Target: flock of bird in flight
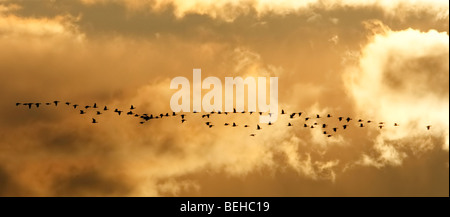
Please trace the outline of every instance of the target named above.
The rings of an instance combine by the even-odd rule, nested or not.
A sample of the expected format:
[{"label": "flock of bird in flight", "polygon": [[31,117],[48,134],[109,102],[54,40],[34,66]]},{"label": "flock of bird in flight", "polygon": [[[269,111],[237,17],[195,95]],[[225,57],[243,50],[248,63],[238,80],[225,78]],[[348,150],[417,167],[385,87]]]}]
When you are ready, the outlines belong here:
[{"label": "flock of bird in flight", "polygon": [[[329,119],[333,117],[330,113],[324,116],[317,114],[311,116],[307,116],[302,112],[291,113],[289,114],[282,110],[281,111],[281,115],[289,116],[292,121],[288,122],[287,127],[292,127],[295,120],[293,119],[300,119],[305,121],[301,125],[305,128],[318,128],[322,129],[325,136],[330,137],[339,130],[345,130],[349,128],[352,118],[339,116],[337,119],[341,124],[332,127],[324,123],[318,123],[317,120],[322,119]],[[136,107],[131,105],[126,115],[138,118],[140,119],[139,123],[144,124],[153,119],[159,119],[178,116],[181,117],[181,125],[187,121],[187,114],[178,114],[173,111],[171,115],[168,113],[156,115],[150,114],[137,114],[135,111]],[[106,106],[101,107],[96,104],[82,106],[69,102],[65,102],[66,106],[79,110],[79,114],[83,115],[93,110],[95,115],[101,115],[111,109]],[[240,113],[242,114],[247,113],[251,115],[255,113],[260,115],[264,114],[262,112],[244,111],[239,112],[233,109],[233,112],[228,112],[214,111],[207,113],[201,113],[201,118],[208,119],[205,122],[206,127],[211,128],[215,126],[209,119],[214,115],[227,115],[230,113]],[[54,102],[38,103],[16,103],[16,106],[27,106],[30,110],[34,106],[39,109],[42,105],[59,107],[57,106],[63,103],[59,101],[52,101]],[[376,123],[375,121],[358,119],[356,122],[356,126],[362,128],[370,124],[375,124],[381,130],[387,126],[384,121]],[[236,127],[240,126],[233,122],[225,122],[224,126]],[[116,108],[112,111],[120,116],[124,111]],[[255,125],[256,130],[261,130],[262,128],[259,123]],[[92,118],[92,123],[94,124],[98,123],[97,118]],[[431,129],[431,125],[427,125],[425,129],[429,130]],[[398,127],[399,123],[393,123],[393,127]],[[247,125],[243,125],[244,128],[248,128],[251,126]],[[274,124],[270,122],[266,124],[270,126]],[[193,111],[194,114],[199,114],[199,112]],[[254,136],[257,134],[253,133],[249,136]]]}]

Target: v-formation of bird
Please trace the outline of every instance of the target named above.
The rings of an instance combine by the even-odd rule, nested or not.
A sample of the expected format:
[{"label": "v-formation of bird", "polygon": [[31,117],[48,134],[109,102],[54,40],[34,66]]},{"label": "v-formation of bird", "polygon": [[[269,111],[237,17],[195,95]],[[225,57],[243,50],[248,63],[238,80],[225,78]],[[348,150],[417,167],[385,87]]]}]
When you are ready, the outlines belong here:
[{"label": "v-formation of bird", "polygon": [[[287,123],[286,127],[293,127],[297,118],[304,123],[298,125],[307,128],[318,128],[323,130],[323,134],[328,137],[332,137],[332,132],[336,133],[340,130],[344,130],[348,129],[350,123],[353,119],[349,117],[336,117],[340,124],[341,125],[331,127],[325,123],[319,124],[317,121],[321,119],[329,120],[333,117],[330,113],[322,117],[319,113],[311,116],[307,116],[302,112],[296,112],[289,114],[289,119],[293,121]],[[137,108],[131,105],[128,112],[126,112],[126,116],[132,116],[141,119],[140,124],[144,124],[153,119],[161,119],[167,117],[179,116],[174,112],[168,113],[156,115],[150,114],[138,114],[133,111]],[[87,110],[95,110],[94,114],[98,116],[104,114],[101,112],[106,112],[110,110],[106,105],[102,108],[95,103],[92,105],[87,105],[83,107],[77,104],[74,104],[70,102],[65,102],[66,105],[75,109],[79,108],[79,115],[87,114]],[[246,112],[246,111],[237,112],[235,108],[232,112],[227,112],[215,111],[200,114],[195,111],[192,113],[201,115],[201,118],[208,119],[205,124],[209,129],[215,126],[210,119],[214,115],[228,115],[229,113],[238,114],[243,114],[247,113],[251,115],[254,113],[262,115],[262,111],[257,113],[253,111]],[[16,106],[25,106],[29,109],[33,108],[33,106],[40,109],[40,105],[44,104],[47,106],[53,106],[57,107],[60,105],[60,101],[52,101],[54,102],[38,103],[16,103]],[[358,119],[356,126],[362,128],[367,126],[374,121]],[[230,123],[226,122],[223,126],[239,127],[241,126],[245,128],[251,127],[247,124],[243,125],[239,125],[234,122]],[[187,121],[187,114],[178,114],[181,118],[181,125]],[[386,127],[385,122],[378,122],[377,126],[380,130]],[[113,112],[120,116],[125,111],[115,108]],[[260,124],[257,124],[253,127],[258,131],[263,129]],[[91,123],[95,124],[99,123],[96,118],[93,117]],[[288,115],[283,109],[280,115]],[[431,125],[427,125],[425,129],[429,130],[431,129]],[[394,123],[393,127],[399,127],[399,123]],[[269,122],[267,125],[271,126],[274,124]],[[249,136],[254,136],[257,134],[253,133]]]}]

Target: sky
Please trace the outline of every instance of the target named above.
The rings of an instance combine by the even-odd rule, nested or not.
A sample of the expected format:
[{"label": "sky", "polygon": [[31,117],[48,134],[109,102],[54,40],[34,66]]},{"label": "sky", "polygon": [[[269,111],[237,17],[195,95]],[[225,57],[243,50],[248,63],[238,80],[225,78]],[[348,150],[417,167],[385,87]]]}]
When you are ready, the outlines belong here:
[{"label": "sky", "polygon": [[[346,0],[335,1],[203,0],[184,1],[180,0],[79,0],[69,1],[47,0],[0,0],[0,196],[296,196],[449,196],[449,5],[447,1],[435,0],[362,1]],[[261,124],[261,130],[257,131],[258,114],[214,114],[206,121],[200,114],[186,113],[186,122],[181,123],[180,115],[153,120],[140,124],[138,118],[113,112],[115,108],[128,112],[131,104],[137,114],[171,114],[170,99],[177,90],[170,89],[171,79],[182,75],[192,82],[193,69],[202,69],[202,78],[214,76],[224,81],[226,77],[278,77],[278,106],[289,114],[302,112],[302,116],[279,115],[274,125]],[[92,107],[83,116],[71,105],[75,103],[83,106],[97,104],[111,109],[98,116]],[[43,103],[39,108],[15,105],[21,103]],[[348,123],[337,120],[340,116],[354,119]],[[62,101],[58,106],[44,104],[55,100]],[[327,124],[328,137],[323,134],[322,123]],[[359,118],[364,122],[364,127],[359,127]],[[207,127],[205,121],[212,122],[213,127]],[[223,125],[235,122],[237,127]],[[91,123],[94,117],[98,123]]]}]

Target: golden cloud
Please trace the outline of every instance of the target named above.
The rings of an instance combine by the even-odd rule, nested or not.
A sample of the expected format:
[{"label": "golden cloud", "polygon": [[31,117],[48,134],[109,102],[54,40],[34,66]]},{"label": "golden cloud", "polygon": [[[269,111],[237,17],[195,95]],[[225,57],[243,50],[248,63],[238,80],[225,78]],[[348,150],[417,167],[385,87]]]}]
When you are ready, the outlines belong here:
[{"label": "golden cloud", "polygon": [[174,7],[174,12],[176,16],[180,18],[189,13],[207,15],[216,18],[220,18],[231,21],[238,16],[254,11],[260,16],[268,14],[277,14],[281,15],[286,14],[296,13],[300,11],[309,11],[314,8],[319,7],[328,10],[341,7],[360,8],[379,8],[383,10],[387,16],[399,18],[403,18],[409,14],[424,11],[435,15],[437,19],[444,19],[448,18],[449,10],[449,5],[448,1],[442,0],[426,0],[412,1],[404,0],[400,1],[378,0],[365,1],[351,0],[322,1],[316,0],[307,0],[303,1],[289,0],[274,1],[266,0],[218,0],[214,1],[202,0],[150,0],[146,1],[130,0],[79,0],[87,5],[100,4],[104,4],[112,2],[124,4],[128,8],[134,10],[153,10],[157,11],[162,10],[170,6]]},{"label": "golden cloud", "polygon": [[[71,12],[29,15],[25,4],[0,1],[0,95],[3,101],[0,107],[0,195],[27,196],[94,196],[229,195],[299,196],[330,195],[448,195],[448,46],[448,11],[448,1],[338,1],[334,2],[306,1],[138,1],[82,0],[82,5],[74,5]],[[79,115],[78,111],[66,105],[30,109],[14,106],[15,102],[65,100],[84,105],[96,103],[114,108],[128,108],[133,103],[138,113],[160,114],[169,112],[169,100],[174,91],[169,89],[170,79],[181,75],[190,78],[193,68],[202,68],[202,76],[280,76],[279,96],[280,108],[290,112],[303,112],[301,118],[282,117],[272,126],[264,125],[256,137],[249,137],[255,130],[256,116],[244,115],[214,116],[211,120],[215,126],[210,129],[205,127],[205,120],[188,113],[187,123],[181,124],[179,117],[156,120],[142,126],[133,118],[106,112],[97,118],[98,124],[90,124],[93,114]],[[116,16],[133,24],[141,19],[138,15],[142,9],[156,17],[155,26],[143,26],[151,30],[140,35],[129,34],[136,26],[119,26],[115,21],[96,22],[106,17],[89,17],[89,10],[100,10],[116,3],[129,9],[126,17]],[[326,123],[339,129],[331,138],[325,137],[321,128],[304,128],[304,118],[327,113],[334,115]],[[338,116],[386,122],[386,128],[378,130],[376,124],[360,129],[354,124],[344,131]],[[159,24],[160,12],[171,6],[177,19]],[[369,17],[391,22],[391,28],[381,22],[369,22],[362,8],[382,9]],[[411,18],[415,12],[425,12],[432,17],[419,22]],[[189,20],[187,15],[192,13],[208,15],[207,19]],[[252,126],[238,129],[223,126],[225,122]],[[346,11],[332,11],[349,6],[356,11],[351,18]],[[404,186],[403,181],[421,175],[420,181]],[[307,10],[302,18],[285,16]],[[241,20],[235,18],[245,14],[256,17]],[[177,30],[183,17],[186,30]],[[320,123],[325,119],[313,119],[307,124]],[[224,192],[220,186],[226,186],[236,191]],[[398,182],[405,188],[391,189]],[[426,125],[432,125],[432,130],[427,130]]]},{"label": "golden cloud", "polygon": [[[431,30],[426,32],[410,29],[399,31],[394,31],[385,28],[385,32],[374,35],[372,41],[363,48],[358,67],[349,69],[345,77],[348,90],[354,97],[355,105],[359,112],[369,117],[373,117],[379,120],[396,120],[386,122],[386,126],[382,132],[375,141],[374,147],[379,154],[378,160],[370,159],[365,155],[362,161],[366,164],[383,165],[383,163],[400,165],[405,155],[401,150],[406,148],[411,149],[415,152],[421,152],[432,149],[433,143],[428,140],[431,136],[440,138],[443,149],[448,151],[449,113],[448,101],[449,85],[448,81],[449,75],[449,40],[448,33]],[[427,130],[426,126],[440,129],[431,131]],[[394,127],[395,122],[406,127]]]}]

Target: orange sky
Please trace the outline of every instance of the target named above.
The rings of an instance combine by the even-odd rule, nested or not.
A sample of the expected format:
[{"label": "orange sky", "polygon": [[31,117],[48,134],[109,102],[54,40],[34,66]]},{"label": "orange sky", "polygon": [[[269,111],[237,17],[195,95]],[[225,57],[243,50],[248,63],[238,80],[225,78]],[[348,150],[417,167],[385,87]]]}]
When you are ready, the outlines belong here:
[{"label": "orange sky", "polygon": [[[449,196],[449,38],[449,7],[447,1],[326,1],[268,1],[258,0],[238,1],[170,0],[142,1],[124,0],[34,1],[0,0],[0,196]],[[303,112],[301,119],[281,115],[273,126],[261,125],[263,129],[256,132],[257,116],[246,114],[214,115],[208,120],[215,125],[209,129],[199,114],[187,114],[186,123],[181,124],[180,117],[165,118],[142,124],[136,119],[124,114],[120,116],[110,111],[97,116],[92,108],[84,116],[64,102],[69,101],[83,106],[94,104],[127,110],[132,103],[137,113],[157,114],[170,112],[170,97],[177,91],[169,89],[171,78],[184,76],[192,80],[193,68],[202,68],[202,77],[215,76],[224,81],[224,77],[249,76],[278,77],[279,111]],[[50,102],[60,100],[62,104],[29,109],[25,106],[15,106],[16,102]],[[323,129],[303,126],[314,122],[338,129],[331,137],[323,136]],[[338,116],[354,118],[346,131]],[[316,115],[332,114],[331,118],[303,120]],[[236,122],[238,127],[232,128],[223,124]],[[359,127],[358,119],[365,120],[365,127]],[[382,131],[377,126],[381,121],[386,123]],[[100,123],[90,124],[93,116]]]}]

